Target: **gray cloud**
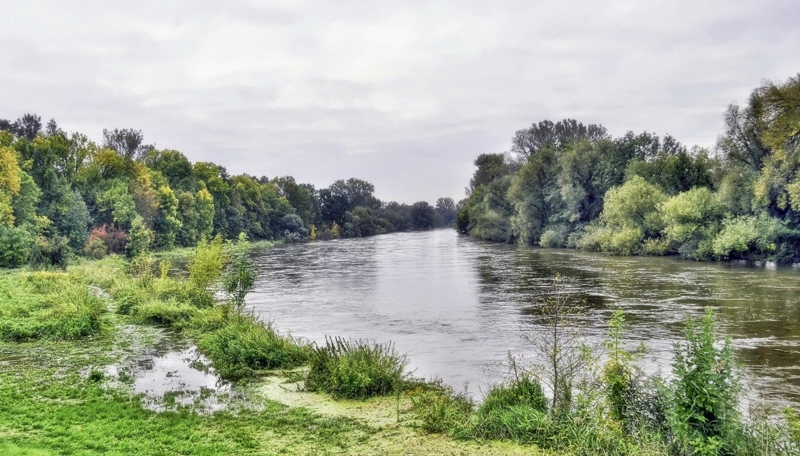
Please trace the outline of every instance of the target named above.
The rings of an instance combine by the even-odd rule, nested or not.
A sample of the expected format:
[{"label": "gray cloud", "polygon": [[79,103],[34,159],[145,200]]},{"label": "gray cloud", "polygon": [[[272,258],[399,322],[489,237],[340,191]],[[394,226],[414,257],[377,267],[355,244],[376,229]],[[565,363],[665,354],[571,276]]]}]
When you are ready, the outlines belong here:
[{"label": "gray cloud", "polygon": [[54,0],[8,4],[0,20],[0,97],[0,118],[14,118],[28,111],[57,119],[63,128],[82,131],[98,140],[103,128],[124,127],[143,128],[147,142],[182,151],[194,161],[211,160],[226,166],[230,172],[272,176],[293,175],[299,180],[325,187],[337,178],[360,177],[375,183],[379,197],[409,202],[443,196],[461,198],[477,154],[507,150],[514,131],[539,120],[572,117],[585,122],[604,123],[615,136],[628,130],[670,133],[687,144],[711,147],[722,126],[721,114],[729,102],[745,100],[751,89],[765,79],[782,80],[800,71],[793,56],[800,55],[800,10],[792,0],[758,2],[697,1],[443,2],[316,2],[274,1],[267,7],[256,1],[93,2],[65,4]]}]

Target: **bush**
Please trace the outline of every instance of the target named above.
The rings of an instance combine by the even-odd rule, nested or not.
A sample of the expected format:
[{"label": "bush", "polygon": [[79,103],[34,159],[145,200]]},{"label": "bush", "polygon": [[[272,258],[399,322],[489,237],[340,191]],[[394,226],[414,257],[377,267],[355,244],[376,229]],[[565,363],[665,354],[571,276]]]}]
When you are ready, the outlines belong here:
[{"label": "bush", "polygon": [[762,256],[775,252],[777,238],[785,228],[779,220],[764,216],[757,217],[749,216],[737,217],[739,218],[728,219],[723,222],[723,228],[713,241],[713,251],[716,256],[724,259],[745,257],[751,254]]},{"label": "bush", "polygon": [[524,376],[519,379],[513,381],[507,384],[500,384],[490,389],[481,405],[478,409],[478,414],[483,415],[488,414],[497,409],[515,406],[521,406],[528,407],[541,412],[547,412],[548,408],[548,401],[539,382],[528,376]]},{"label": "bush", "polygon": [[91,231],[87,240],[86,245],[87,247],[92,244],[97,242],[98,240],[105,245],[107,253],[115,253],[120,254],[124,253],[127,239],[127,235],[125,231],[112,225],[105,224]]},{"label": "bush", "polygon": [[106,245],[102,239],[96,238],[90,238],[87,242],[84,248],[84,255],[90,258],[97,259],[101,259],[105,257],[108,253],[108,249]]},{"label": "bush", "polygon": [[223,289],[228,296],[229,303],[240,313],[243,309],[246,295],[251,291],[255,284],[257,272],[249,258],[250,245],[245,234],[243,232],[239,234],[236,242],[232,242],[228,244],[228,255],[229,261],[222,275],[222,281]]},{"label": "bush", "polygon": [[420,426],[425,432],[440,433],[444,432],[459,437],[465,437],[469,435],[469,427],[475,407],[473,401],[465,394],[455,394],[452,387],[443,385],[440,380],[429,384],[421,391],[417,392],[413,399],[412,413],[420,420]]},{"label": "bush", "polygon": [[68,257],[70,253],[68,239],[62,236],[57,236],[53,238],[47,238],[40,236],[36,238],[31,250],[29,260],[30,265],[35,268],[42,268],[55,267],[63,269],[67,267]]},{"label": "bush", "polygon": [[676,445],[681,451],[687,451],[693,454],[720,454],[730,442],[727,437],[738,431],[740,424],[740,417],[736,408],[740,387],[740,379],[735,370],[732,347],[729,339],[720,347],[715,346],[713,310],[707,307],[705,317],[697,324],[692,317],[687,317],[684,343],[677,344],[673,369],[674,378],[672,382],[673,394],[669,417]]},{"label": "bush", "polygon": [[199,289],[206,290],[220,278],[224,260],[222,237],[216,236],[212,241],[208,241],[204,238],[199,241],[195,250],[189,262],[188,268],[190,281]]},{"label": "bush", "polygon": [[254,375],[260,370],[295,368],[308,360],[308,350],[304,347],[300,346],[291,338],[279,335],[270,324],[265,324],[246,315],[230,314],[226,325],[215,331],[201,336],[198,341],[198,347],[212,361],[212,365],[223,378],[236,379]]},{"label": "bush", "polygon": [[26,263],[32,246],[32,240],[28,232],[21,228],[10,227],[0,224],[0,267],[11,268],[20,266]]},{"label": "bush", "polygon": [[388,394],[403,388],[403,384],[406,379],[405,368],[408,360],[395,352],[392,344],[371,344],[366,341],[351,341],[338,338],[327,338],[324,346],[313,348],[311,356],[311,366],[306,382],[306,388],[312,391],[324,391],[336,398],[364,398]]},{"label": "bush", "polygon": [[472,433],[480,438],[501,439],[510,439],[525,443],[540,442],[549,433],[548,429],[553,425],[548,413],[548,401],[539,382],[528,376],[524,376],[509,383],[498,385],[489,390],[484,401],[477,410],[477,421]]},{"label": "bush", "polygon": [[565,247],[567,240],[567,232],[566,227],[558,227],[556,228],[547,229],[541,236],[539,241],[540,247],[555,248]]},{"label": "bush", "polygon": [[126,253],[129,258],[135,258],[145,254],[149,251],[154,239],[153,231],[148,228],[147,227],[142,217],[137,215],[132,222],[130,232],[127,238],[125,248]]}]

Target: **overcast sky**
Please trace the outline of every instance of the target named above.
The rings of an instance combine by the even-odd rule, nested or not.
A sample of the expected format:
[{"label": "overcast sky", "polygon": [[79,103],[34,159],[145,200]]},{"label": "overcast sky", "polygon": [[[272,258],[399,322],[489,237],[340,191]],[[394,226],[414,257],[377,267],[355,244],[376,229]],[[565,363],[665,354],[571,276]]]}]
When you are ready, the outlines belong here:
[{"label": "overcast sky", "polygon": [[181,151],[193,161],[209,160],[226,166],[230,174],[288,176],[323,187],[340,178],[359,177],[375,184],[378,198],[408,202],[445,196],[462,199],[477,154],[508,150],[513,132],[544,119],[575,118],[585,123],[603,123],[615,137],[629,130],[671,134],[686,144],[712,147],[722,127],[722,114],[728,102],[744,102],[752,89],[766,79],[782,81],[800,72],[800,5],[797,0],[759,1],[596,1],[386,1],[366,2],[242,1],[3,1],[0,23],[0,118],[14,119],[27,112],[55,118],[64,130],[81,132],[100,142],[103,128],[142,128],[146,142]]}]

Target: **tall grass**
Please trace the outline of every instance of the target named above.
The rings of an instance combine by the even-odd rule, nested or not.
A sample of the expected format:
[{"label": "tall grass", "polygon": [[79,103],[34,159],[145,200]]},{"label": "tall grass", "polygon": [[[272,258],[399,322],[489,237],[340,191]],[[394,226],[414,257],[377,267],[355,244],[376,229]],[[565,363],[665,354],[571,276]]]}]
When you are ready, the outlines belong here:
[{"label": "tall grass", "polygon": [[101,328],[101,317],[105,310],[105,304],[94,292],[74,276],[61,272],[17,272],[4,274],[0,279],[0,339],[11,341],[22,341],[38,339],[79,339],[98,333]]},{"label": "tall grass", "polygon": [[405,371],[407,363],[406,357],[396,353],[392,344],[376,344],[361,340],[349,340],[337,337],[333,338],[326,337],[326,345],[314,347],[311,354],[310,370],[305,385],[308,390],[326,392],[337,398],[364,398],[389,394],[400,390],[408,376]]},{"label": "tall grass", "polygon": [[[261,370],[294,368],[303,364],[309,359],[309,349],[289,337],[279,334],[271,325],[259,321],[248,315],[241,315],[227,311],[222,318],[225,323],[216,329],[200,335],[197,341],[199,349],[212,360],[213,366],[220,375],[228,379],[238,379],[255,375]],[[204,319],[201,323],[210,323],[209,319]]]}]

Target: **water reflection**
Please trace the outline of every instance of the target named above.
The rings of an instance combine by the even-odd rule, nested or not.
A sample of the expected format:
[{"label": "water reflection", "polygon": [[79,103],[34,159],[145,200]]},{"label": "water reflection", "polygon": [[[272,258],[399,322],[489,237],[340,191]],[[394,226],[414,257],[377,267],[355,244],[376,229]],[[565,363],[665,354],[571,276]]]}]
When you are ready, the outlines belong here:
[{"label": "water reflection", "polygon": [[668,372],[673,345],[680,337],[686,315],[702,316],[704,306],[712,306],[720,318],[721,331],[733,339],[739,361],[747,367],[754,386],[768,401],[800,403],[800,327],[800,269],[789,267],[758,267],[737,263],[699,263],[670,258],[613,257],[577,251],[539,249],[473,241],[448,230],[419,233],[402,233],[366,238],[282,246],[257,252],[255,258],[261,271],[256,290],[247,300],[265,320],[274,320],[278,328],[315,341],[323,341],[326,334],[395,342],[399,351],[407,352],[419,376],[439,376],[456,387],[468,381],[473,392],[503,376],[497,364],[510,351],[531,357],[530,349],[519,336],[539,330],[531,312],[537,300],[549,293],[552,279],[559,274],[568,283],[571,296],[583,304],[590,337],[596,342],[604,336],[612,309],[623,308],[631,325],[628,340],[632,347],[643,341],[649,349],[648,370]]}]

